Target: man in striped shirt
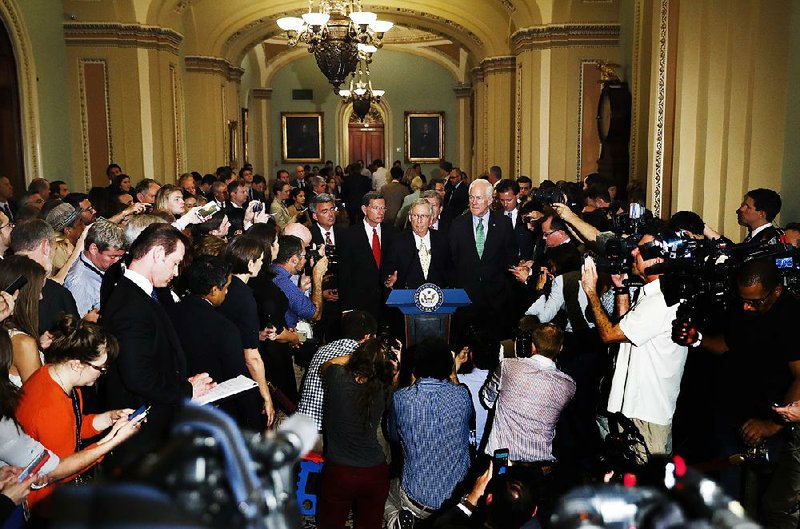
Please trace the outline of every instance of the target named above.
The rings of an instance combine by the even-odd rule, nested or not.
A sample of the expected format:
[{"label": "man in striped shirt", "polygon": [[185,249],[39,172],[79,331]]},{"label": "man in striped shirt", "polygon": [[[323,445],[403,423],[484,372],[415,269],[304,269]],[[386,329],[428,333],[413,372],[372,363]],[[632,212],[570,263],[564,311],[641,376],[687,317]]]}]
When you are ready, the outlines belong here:
[{"label": "man in striped shirt", "polygon": [[563,331],[554,324],[546,323],[532,329],[531,356],[505,359],[480,390],[481,402],[488,408],[495,407],[495,415],[485,452],[491,455],[496,449],[507,448],[511,462],[530,462],[553,461],[552,442],[555,436],[555,427],[562,410],[572,398],[577,388],[573,379],[559,370],[554,361],[562,349]]}]

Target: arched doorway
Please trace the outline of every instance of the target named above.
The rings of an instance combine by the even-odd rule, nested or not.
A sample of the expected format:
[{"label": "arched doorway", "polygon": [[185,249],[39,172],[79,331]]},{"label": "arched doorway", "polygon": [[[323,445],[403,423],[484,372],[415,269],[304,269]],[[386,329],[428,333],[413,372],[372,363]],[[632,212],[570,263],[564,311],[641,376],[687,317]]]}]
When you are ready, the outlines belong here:
[{"label": "arched doorway", "polygon": [[10,37],[4,24],[0,22],[0,175],[8,177],[18,193],[25,189],[25,172],[23,144],[21,126],[21,114],[17,73],[17,65]]},{"label": "arched doorway", "polygon": [[348,124],[348,159],[351,163],[357,160],[362,160],[367,164],[376,159],[383,159],[385,151],[384,124],[382,115],[376,108],[372,107],[367,115],[362,122],[355,113],[351,113]]}]

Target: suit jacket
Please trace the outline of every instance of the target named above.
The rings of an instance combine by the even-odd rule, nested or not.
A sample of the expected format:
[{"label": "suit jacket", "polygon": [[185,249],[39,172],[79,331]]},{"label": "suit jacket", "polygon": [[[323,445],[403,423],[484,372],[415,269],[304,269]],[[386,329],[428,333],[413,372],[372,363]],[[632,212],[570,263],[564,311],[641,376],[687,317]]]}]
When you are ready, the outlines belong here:
[{"label": "suit jacket", "polygon": [[465,182],[462,182],[457,188],[446,191],[442,215],[448,217],[452,220],[459,216],[466,210],[469,205],[468,192],[469,185]]},{"label": "suit jacket", "polygon": [[[339,298],[342,310],[365,310],[369,312],[379,320],[381,315],[386,295],[386,290],[383,282],[385,275],[375,262],[370,243],[364,227],[364,223],[360,221],[343,232],[343,237],[337,240],[337,249],[339,256]],[[394,233],[390,224],[385,223],[381,225],[381,264],[383,269],[392,244]]]},{"label": "suit jacket", "polygon": [[401,233],[395,237],[384,269],[387,276],[397,270],[397,279],[394,285],[393,289],[415,289],[425,283],[433,283],[444,289],[448,284],[449,262],[449,248],[447,239],[444,235],[433,230],[429,231],[431,246],[430,250],[431,258],[427,279],[424,276],[413,232],[409,230]]},{"label": "suit jacket", "polygon": [[522,220],[522,216],[518,210],[516,226],[513,228],[518,250],[518,260],[531,260],[534,252],[534,242],[533,233],[527,227],[526,223]]},{"label": "suit jacket", "polygon": [[483,255],[479,257],[477,252],[472,224],[472,216],[469,212],[454,219],[449,230],[450,253],[454,265],[452,283],[455,287],[465,289],[476,308],[484,307],[494,311],[505,312],[511,291],[510,275],[507,268],[517,264],[516,260],[518,253],[510,218],[492,210],[489,215]]},{"label": "suit jacket", "polygon": [[403,203],[403,199],[410,193],[407,187],[396,181],[391,181],[383,186],[380,192],[384,195],[386,206],[386,210],[385,219],[387,222],[394,223]]},{"label": "suit jacket", "polygon": [[187,369],[185,356],[178,336],[164,308],[127,277],[121,277],[103,309],[103,326],[119,340],[119,354],[117,360],[111,363],[106,381],[106,396],[108,409],[131,408],[135,409],[144,404],[151,405],[148,421],[136,438],[148,448],[159,441],[167,431],[175,411],[184,401],[192,397],[192,386],[187,380]]},{"label": "suit jacket", "polygon": [[[168,312],[182,346],[186,352],[186,359],[189,374],[207,372],[216,382],[222,382],[240,375],[250,376],[244,360],[243,349],[239,329],[227,318],[200,296],[190,295],[174,306]],[[239,425],[259,430],[263,429],[264,421],[260,414],[261,408],[260,397],[257,391],[250,390],[223,400],[219,406],[232,415]]]},{"label": "suit jacket", "polygon": [[243,234],[244,226],[244,219],[245,209],[244,207],[240,208],[234,206],[229,202],[225,210],[225,214],[226,214],[230,223],[229,233],[229,237],[233,237],[238,232]]},{"label": "suit jacket", "polygon": [[[772,244],[773,243],[779,242],[781,235],[783,235],[783,230],[777,227],[773,226],[768,226],[747,242],[750,243]],[[747,240],[747,237],[744,239]]]},{"label": "suit jacket", "polygon": [[[319,245],[325,245],[325,240],[321,232],[317,223],[313,222],[309,229],[312,235],[312,243]],[[334,242],[334,246],[338,246],[341,242],[341,238],[344,234],[345,230],[335,225],[332,228]]]}]

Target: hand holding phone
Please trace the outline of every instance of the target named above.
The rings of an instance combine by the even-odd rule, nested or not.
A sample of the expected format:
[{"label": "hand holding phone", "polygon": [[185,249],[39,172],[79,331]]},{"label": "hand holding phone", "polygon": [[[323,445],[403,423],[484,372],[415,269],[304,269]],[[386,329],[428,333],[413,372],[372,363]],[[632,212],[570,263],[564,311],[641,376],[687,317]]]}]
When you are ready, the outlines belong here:
[{"label": "hand holding phone", "polygon": [[20,274],[5,290],[5,291],[13,296],[16,292],[22,288],[28,281],[26,277]]},{"label": "hand holding phone", "polygon": [[501,475],[506,473],[509,462],[509,450],[506,448],[495,450],[493,456],[493,475]]},{"label": "hand holding phone", "polygon": [[128,416],[128,421],[131,421],[135,419],[141,415],[145,416],[149,413],[150,407],[151,406],[146,405],[142,405],[135,411]]},{"label": "hand holding phone", "polygon": [[25,481],[28,477],[37,475],[38,473],[44,466],[50,458],[50,453],[46,450],[44,450],[36,456],[34,458],[22,471],[16,481],[21,482]]}]

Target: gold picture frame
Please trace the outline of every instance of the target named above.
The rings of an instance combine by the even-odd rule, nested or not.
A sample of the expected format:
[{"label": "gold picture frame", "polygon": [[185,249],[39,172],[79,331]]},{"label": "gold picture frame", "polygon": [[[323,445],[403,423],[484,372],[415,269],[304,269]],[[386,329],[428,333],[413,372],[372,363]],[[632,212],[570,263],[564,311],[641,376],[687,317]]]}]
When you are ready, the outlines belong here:
[{"label": "gold picture frame", "polygon": [[438,163],[445,159],[445,125],[444,118],[446,114],[442,111],[406,111],[404,123],[405,155],[406,163]]},{"label": "gold picture frame", "polygon": [[238,168],[238,122],[234,120],[227,120],[228,144],[228,165],[233,168]]},{"label": "gold picture frame", "polygon": [[281,112],[282,163],[322,163],[324,155],[324,142],[323,113],[311,113]]}]

